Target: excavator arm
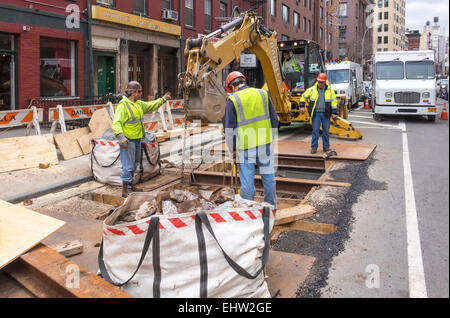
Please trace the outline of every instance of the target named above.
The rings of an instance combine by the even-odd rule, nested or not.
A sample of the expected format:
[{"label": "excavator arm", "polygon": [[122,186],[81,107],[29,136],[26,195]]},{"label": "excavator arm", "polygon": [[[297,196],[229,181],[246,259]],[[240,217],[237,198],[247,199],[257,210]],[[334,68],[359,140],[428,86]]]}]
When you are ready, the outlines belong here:
[{"label": "excavator arm", "polygon": [[[280,68],[278,62],[278,52],[276,36],[276,32],[272,32],[264,27],[261,22],[261,18],[251,11],[242,14],[236,19],[223,26],[218,30],[203,38],[193,39],[188,39],[184,53],[187,58],[187,67],[185,72],[179,74],[178,79],[184,94],[187,118],[192,121],[197,119],[203,122],[212,123],[220,122],[224,115],[227,94],[221,84],[217,82],[216,74],[234,60],[239,60],[241,53],[247,49],[254,53],[259,60],[265,77],[272,101],[280,119],[283,122],[289,121],[290,113],[290,92],[284,88]],[[227,32],[229,30],[233,31],[215,43],[211,42],[211,38]]]}]

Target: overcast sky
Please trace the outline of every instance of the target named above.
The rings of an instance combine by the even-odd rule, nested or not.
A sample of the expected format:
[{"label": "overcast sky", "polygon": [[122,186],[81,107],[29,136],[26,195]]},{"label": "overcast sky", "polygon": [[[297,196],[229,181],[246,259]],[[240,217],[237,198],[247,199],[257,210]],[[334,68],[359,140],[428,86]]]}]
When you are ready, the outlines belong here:
[{"label": "overcast sky", "polygon": [[439,17],[439,25],[445,28],[445,33],[448,37],[449,31],[449,5],[448,0],[406,0],[405,3],[406,19],[406,28],[423,31],[423,27],[428,19],[432,25],[434,25],[433,18],[435,17]]}]

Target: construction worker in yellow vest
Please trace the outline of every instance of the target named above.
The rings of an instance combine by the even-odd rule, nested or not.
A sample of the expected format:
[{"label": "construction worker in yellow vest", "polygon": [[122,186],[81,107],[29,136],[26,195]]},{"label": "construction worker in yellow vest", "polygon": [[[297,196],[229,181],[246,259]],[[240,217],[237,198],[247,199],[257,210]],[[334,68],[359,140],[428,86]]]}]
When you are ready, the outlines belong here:
[{"label": "construction worker in yellow vest", "polygon": [[338,112],[338,102],[336,98],[335,92],[331,89],[331,85],[327,81],[327,75],[324,73],[320,73],[317,78],[315,85],[307,89],[302,95],[300,99],[300,113],[304,114],[306,102],[308,111],[311,118],[312,127],[312,131],[311,154],[315,154],[317,152],[320,128],[322,124],[322,132],[323,152],[326,153],[330,151],[329,135],[330,123],[330,115],[334,121],[336,120]]},{"label": "construction worker in yellow vest", "polygon": [[226,84],[227,92],[230,94],[227,100],[224,121],[224,126],[227,146],[231,152],[237,151],[237,156],[239,165],[240,189],[240,194],[242,198],[249,200],[254,200],[256,190],[254,185],[255,165],[257,165],[262,179],[264,190],[264,201],[271,204],[276,208],[276,197],[274,171],[274,150],[272,141],[278,130],[278,118],[268,92],[247,86],[245,77],[242,73],[235,71],[227,75]]},{"label": "construction worker in yellow vest", "polygon": [[125,95],[116,107],[112,128],[114,134],[119,141],[120,149],[120,158],[122,165],[122,172],[121,177],[123,186],[122,193],[122,197],[127,197],[129,193],[136,190],[133,185],[134,175],[140,160],[141,150],[141,139],[145,136],[145,132],[143,124],[144,114],[155,111],[169,99],[172,97],[169,91],[162,97],[150,102],[145,102],[141,100],[142,96],[142,87],[139,82],[133,81],[128,83],[125,89]]},{"label": "construction worker in yellow vest", "polygon": [[283,54],[284,60],[282,64],[283,65],[282,70],[284,77],[286,83],[291,90],[297,87],[297,82],[302,81],[302,77],[303,73],[301,65],[298,62],[293,54],[291,55],[292,52],[285,51]]}]

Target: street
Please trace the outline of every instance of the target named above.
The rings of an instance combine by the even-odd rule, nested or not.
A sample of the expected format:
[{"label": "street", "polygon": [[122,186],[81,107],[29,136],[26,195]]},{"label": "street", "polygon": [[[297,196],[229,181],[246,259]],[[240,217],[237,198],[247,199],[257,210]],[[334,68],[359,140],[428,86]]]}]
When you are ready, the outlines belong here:
[{"label": "street", "polygon": [[[350,189],[344,196],[336,195],[334,203],[316,206],[317,213],[313,218],[318,221],[338,225],[338,231],[328,235],[295,231],[289,232],[280,237],[275,249],[287,252],[293,252],[316,257],[316,261],[306,281],[298,292],[297,297],[349,298],[449,297],[449,250],[448,239],[449,217],[449,170],[448,121],[437,119],[435,123],[426,122],[426,118],[387,118],[382,121],[373,121],[371,110],[360,109],[351,111],[349,119],[363,134],[363,140],[356,142],[378,145],[371,157],[363,163],[352,162],[340,170],[331,172],[336,180],[353,183]],[[342,142],[332,138],[331,145],[335,142]],[[288,136],[295,139],[301,136]]]}]

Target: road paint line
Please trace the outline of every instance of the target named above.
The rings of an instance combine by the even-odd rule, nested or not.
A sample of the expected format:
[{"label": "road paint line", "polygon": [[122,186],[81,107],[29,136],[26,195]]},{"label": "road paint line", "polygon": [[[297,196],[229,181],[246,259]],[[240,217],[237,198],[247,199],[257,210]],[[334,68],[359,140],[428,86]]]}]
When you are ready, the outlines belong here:
[{"label": "road paint line", "polygon": [[406,222],[407,238],[408,269],[409,273],[409,290],[410,298],[427,298],[427,294],[421,247],[419,229],[412,177],[406,127],[405,119],[403,117],[399,123],[399,127],[402,131],[403,158],[405,193]]},{"label": "road paint line", "polygon": [[400,128],[398,125],[394,125],[384,124],[374,123],[362,121],[351,121],[352,125],[354,123],[359,123],[368,125],[372,125],[382,127],[388,127],[397,129],[401,129]]},{"label": "road paint line", "polygon": [[368,116],[359,115],[349,114],[349,117],[355,117],[362,118],[373,119],[373,116],[370,115]]},{"label": "road paint line", "polygon": [[398,129],[400,128],[390,127],[374,127],[370,126],[372,127],[366,126],[357,126],[353,125],[354,128],[357,129],[378,129],[391,130]]}]

